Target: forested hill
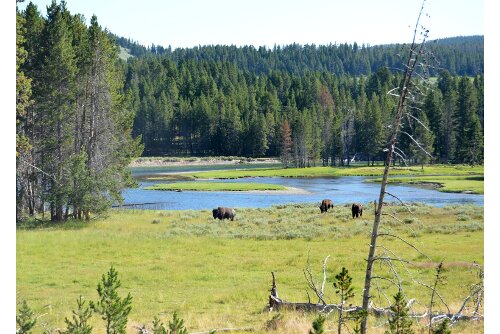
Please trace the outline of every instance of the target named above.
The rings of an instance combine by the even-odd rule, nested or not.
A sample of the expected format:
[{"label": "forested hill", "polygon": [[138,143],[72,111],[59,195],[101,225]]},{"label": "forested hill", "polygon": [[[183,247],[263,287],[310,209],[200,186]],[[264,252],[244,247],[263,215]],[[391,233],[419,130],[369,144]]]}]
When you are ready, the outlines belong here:
[{"label": "forested hill", "polygon": [[[197,61],[218,62],[223,61],[235,64],[238,68],[258,74],[268,74],[273,71],[283,71],[294,74],[302,75],[306,72],[314,71],[321,72],[328,72],[338,75],[368,75],[377,71],[380,67],[385,66],[395,69],[401,67],[401,59],[399,55],[402,45],[398,44],[371,46],[353,44],[307,45],[294,44],[282,46],[276,46],[271,49],[265,47],[212,45],[184,48],[171,49],[153,45],[145,47],[129,39],[113,35],[119,45],[127,50],[132,55],[136,57],[159,55],[177,62],[193,60]],[[434,54],[436,62],[430,65],[437,67],[429,73],[435,77],[442,68],[454,75],[461,75],[473,76],[484,73],[484,36],[462,36],[435,40],[428,42],[428,49]]]}]

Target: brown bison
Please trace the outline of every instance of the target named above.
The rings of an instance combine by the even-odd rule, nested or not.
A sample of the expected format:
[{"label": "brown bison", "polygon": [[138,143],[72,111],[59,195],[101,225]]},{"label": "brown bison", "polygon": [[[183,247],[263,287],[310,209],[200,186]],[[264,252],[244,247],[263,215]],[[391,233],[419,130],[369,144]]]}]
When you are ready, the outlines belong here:
[{"label": "brown bison", "polygon": [[352,218],[356,217],[357,218],[359,214],[359,217],[363,216],[362,215],[363,208],[362,204],[357,203],[353,203],[352,206]]},{"label": "brown bison", "polygon": [[231,219],[231,221],[233,221],[236,214],[234,209],[225,207],[219,207],[217,208],[212,210],[213,212],[213,218],[215,219],[217,218],[221,220],[224,219]]},{"label": "brown bison", "polygon": [[319,207],[321,211],[321,213],[327,212],[329,208],[333,208],[333,204],[332,200],[328,199],[324,199]]}]

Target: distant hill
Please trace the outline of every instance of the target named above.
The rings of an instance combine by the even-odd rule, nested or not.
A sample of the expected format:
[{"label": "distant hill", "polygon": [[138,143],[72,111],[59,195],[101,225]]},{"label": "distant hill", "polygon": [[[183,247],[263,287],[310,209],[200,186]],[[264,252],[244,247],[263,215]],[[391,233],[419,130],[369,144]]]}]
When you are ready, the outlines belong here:
[{"label": "distant hill", "polygon": [[[386,66],[392,69],[401,68],[401,60],[398,55],[401,49],[402,44],[395,44],[371,46],[354,44],[306,45],[294,44],[282,46],[276,46],[272,48],[248,46],[239,47],[232,45],[209,45],[190,48],[178,48],[174,49],[153,45],[146,47],[132,40],[112,35],[120,46],[127,49],[129,54],[136,57],[151,56],[161,56],[179,62],[192,60],[196,61],[221,62],[228,62],[233,63],[239,68],[259,74],[263,73],[268,74],[272,71],[285,71],[290,73],[302,75],[309,71],[329,72],[339,75],[368,75],[375,72],[381,67]],[[451,74],[473,76],[484,73],[484,36],[461,36],[428,41],[428,48],[434,56],[430,63],[436,68],[431,71],[431,75],[437,75],[441,69],[447,69]]]}]

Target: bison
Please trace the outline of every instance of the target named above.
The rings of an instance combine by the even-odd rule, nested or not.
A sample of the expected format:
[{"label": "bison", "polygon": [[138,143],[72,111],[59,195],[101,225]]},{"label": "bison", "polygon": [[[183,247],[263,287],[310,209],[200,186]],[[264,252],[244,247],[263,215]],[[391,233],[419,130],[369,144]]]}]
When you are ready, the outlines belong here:
[{"label": "bison", "polygon": [[352,218],[356,217],[357,218],[359,214],[359,217],[363,216],[362,215],[363,208],[362,204],[357,203],[353,203],[352,206]]},{"label": "bison", "polygon": [[217,208],[212,210],[213,212],[213,218],[215,219],[217,218],[221,220],[224,219],[231,219],[231,221],[233,221],[236,214],[234,209],[225,207],[219,207]]},{"label": "bison", "polygon": [[333,204],[332,200],[328,199],[324,199],[319,207],[321,211],[321,213],[327,212],[329,208],[333,208]]}]

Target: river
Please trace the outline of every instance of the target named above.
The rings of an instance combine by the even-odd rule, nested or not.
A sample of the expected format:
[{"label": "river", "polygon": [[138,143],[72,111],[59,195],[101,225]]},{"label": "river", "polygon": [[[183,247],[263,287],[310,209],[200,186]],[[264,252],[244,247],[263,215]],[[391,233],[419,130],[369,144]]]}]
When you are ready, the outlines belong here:
[{"label": "river", "polygon": [[[368,177],[355,176],[332,178],[270,178],[266,177],[229,180],[214,180],[210,182],[247,182],[270,183],[301,189],[301,192],[296,194],[243,192],[161,191],[144,190],[144,187],[158,183],[167,183],[173,181],[150,181],[144,180],[144,176],[159,176],[168,173],[190,172],[206,170],[235,169],[263,167],[258,165],[224,166],[213,166],[152,167],[132,168],[132,174],[137,180],[140,188],[128,188],[123,193],[125,208],[163,210],[210,209],[219,206],[254,208],[263,208],[281,204],[292,203],[320,203],[322,199],[329,198],[336,204],[348,204],[354,202],[367,203],[378,199],[381,184],[365,182]],[[455,204],[471,204],[484,206],[484,195],[453,193],[446,193],[431,189],[408,185],[390,184],[386,190],[406,202],[420,202],[440,207]],[[394,201],[395,199],[386,195],[386,201]],[[265,167],[271,167],[268,163]]]}]

